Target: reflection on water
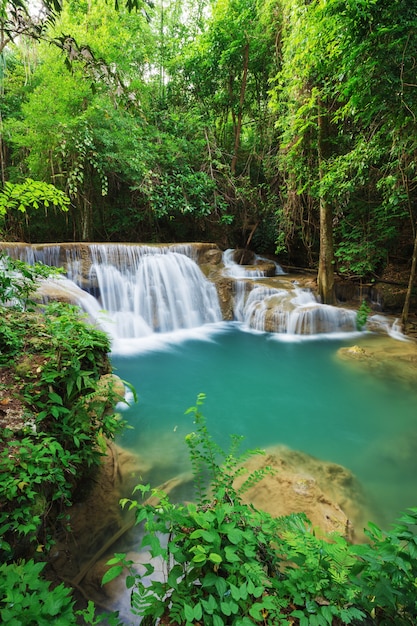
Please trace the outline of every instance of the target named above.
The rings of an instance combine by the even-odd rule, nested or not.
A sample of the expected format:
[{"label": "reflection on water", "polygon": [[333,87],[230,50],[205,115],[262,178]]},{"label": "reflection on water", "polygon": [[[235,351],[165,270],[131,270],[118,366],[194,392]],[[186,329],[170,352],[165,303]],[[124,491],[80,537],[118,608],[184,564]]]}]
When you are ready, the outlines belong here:
[{"label": "reflection on water", "polygon": [[391,380],[388,371],[385,377],[376,376],[374,372],[348,367],[337,355],[338,348],[358,343],[358,338],[287,342],[269,334],[245,332],[236,324],[219,324],[201,336],[173,334],[156,345],[146,344],[143,351],[135,353],[131,346],[122,354],[113,354],[112,360],[116,373],[136,387],[139,401],[123,414],[134,429],[125,431],[118,443],[139,453],[152,466],[151,481],[156,485],[189,468],[184,436],[193,429],[192,418],[184,413],[202,391],[207,397],[203,410],[211,434],[222,447],[227,448],[230,434],[244,435],[244,448],[265,447],[281,444],[325,460],[342,464],[352,471],[360,480],[375,511],[375,520],[383,524],[391,523],[403,509],[416,504],[416,475],[417,463],[414,451],[417,443],[415,406],[416,394],[402,383]]}]

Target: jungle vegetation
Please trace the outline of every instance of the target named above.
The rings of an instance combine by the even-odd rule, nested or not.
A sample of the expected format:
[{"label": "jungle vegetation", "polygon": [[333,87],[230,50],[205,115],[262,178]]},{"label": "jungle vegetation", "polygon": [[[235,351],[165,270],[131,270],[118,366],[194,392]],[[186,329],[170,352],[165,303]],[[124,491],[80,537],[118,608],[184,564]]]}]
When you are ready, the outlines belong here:
[{"label": "jungle vegetation", "polygon": [[0,124],[0,183],[23,184],[27,178],[56,186],[70,198],[69,211],[62,215],[47,203],[29,207],[25,218],[11,205],[1,224],[1,238],[43,242],[80,240],[160,242],[193,240],[214,241],[225,247],[251,247],[260,253],[278,253],[284,263],[319,269],[319,289],[324,302],[333,302],[333,273],[368,279],[376,276],[393,256],[411,264],[416,228],[416,193],[417,89],[414,70],[417,56],[416,0],[190,0],[179,2],[131,0],[114,5],[103,0],[47,2],[28,12],[25,0],[2,0],[0,11],[0,85],[2,102]]},{"label": "jungle vegetation", "polygon": [[[410,263],[410,291],[417,261],[416,113],[417,1],[413,0],[205,0],[107,3],[103,0],[49,1],[34,5],[23,0],[0,0],[0,238],[5,241],[214,241],[225,247],[251,247],[260,253],[276,253],[286,264],[317,268],[322,301],[332,303],[334,273],[367,279],[377,276],[393,256]],[[232,453],[220,465],[196,404],[196,434],[188,440],[197,483],[197,505],[177,508],[162,494],[159,508],[138,507],[138,519],[147,520],[151,550],[170,561],[173,549],[180,569],[171,571],[165,587],[154,586],[152,598],[132,573],[129,582],[149,624],[167,615],[166,592],[173,598],[169,618],[180,624],[198,624],[204,612],[206,624],[292,623],[297,624],[414,624],[416,616],[416,509],[408,511],[388,534],[373,526],[369,528],[370,547],[352,548],[340,537],[330,544],[319,542],[302,518],[276,521],[243,506],[229,481],[237,466]],[[35,278],[47,270],[32,270],[3,259],[15,278],[1,272],[1,366],[11,368],[29,409],[21,431],[2,431],[2,481],[1,520],[0,615],[5,624],[98,623],[93,606],[77,615],[68,589],[61,585],[52,590],[41,574],[51,537],[51,523],[63,523],[79,471],[98,465],[103,437],[112,437],[120,425],[111,413],[93,419],[85,402],[107,367],[108,338],[86,327],[78,312],[62,305],[49,305],[40,324],[31,308],[29,297]],[[212,501],[198,482],[205,462],[217,497]],[[154,536],[168,526],[171,533],[168,553]],[[244,537],[245,559],[253,566],[250,572],[240,567],[240,538]],[[127,562],[118,554],[107,580]],[[25,346],[28,361],[17,359]]]}]

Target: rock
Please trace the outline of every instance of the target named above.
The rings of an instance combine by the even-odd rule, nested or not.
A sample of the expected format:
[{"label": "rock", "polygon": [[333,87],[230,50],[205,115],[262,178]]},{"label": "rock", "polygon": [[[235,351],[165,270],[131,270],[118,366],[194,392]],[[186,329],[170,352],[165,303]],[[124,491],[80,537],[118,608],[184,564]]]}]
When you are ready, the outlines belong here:
[{"label": "rock", "polygon": [[253,251],[244,249],[235,249],[233,255],[233,261],[240,265],[255,265],[255,254]]},{"label": "rock", "polygon": [[[252,504],[257,508],[265,511],[276,517],[302,512],[306,514],[313,526],[326,534],[336,532],[345,536],[350,540],[362,539],[362,529],[366,523],[366,503],[364,495],[358,482],[348,470],[337,464],[322,461],[303,453],[291,450],[283,446],[277,446],[267,450],[265,456],[254,456],[244,465],[250,473],[270,465],[275,473],[266,475],[263,479],[244,494],[243,501]],[[236,488],[242,485],[245,479],[245,475],[236,480]]]},{"label": "rock", "polygon": [[222,312],[222,316],[223,320],[229,321],[234,319],[233,304],[233,296],[234,280],[230,278],[220,276],[217,278],[211,277],[216,287],[218,295],[220,307]]},{"label": "rock", "polygon": [[244,266],[248,276],[252,274],[255,276],[259,276],[260,274],[266,277],[271,277],[275,276],[276,272],[276,267],[274,263],[263,260],[260,260],[253,264],[249,264]]},{"label": "rock", "polygon": [[401,341],[397,341],[391,337],[382,336],[365,338],[361,340],[360,346],[355,345],[347,348],[340,348],[337,353],[337,357],[348,365],[361,369],[379,377],[390,379],[396,379],[413,388],[415,387],[417,380],[417,343],[413,340]]}]

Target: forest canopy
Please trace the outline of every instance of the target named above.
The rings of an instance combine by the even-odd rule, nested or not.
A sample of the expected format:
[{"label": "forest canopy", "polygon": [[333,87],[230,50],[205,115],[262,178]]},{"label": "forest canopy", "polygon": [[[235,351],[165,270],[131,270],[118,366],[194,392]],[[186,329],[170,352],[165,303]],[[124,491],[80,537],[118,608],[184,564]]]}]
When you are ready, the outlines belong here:
[{"label": "forest canopy", "polygon": [[22,0],[2,1],[0,12],[0,81],[2,94],[0,160],[1,183],[22,184],[27,178],[53,185],[71,199],[67,213],[50,206],[39,212],[29,206],[24,217],[10,207],[1,225],[1,238],[32,241],[83,240],[161,242],[195,240],[215,241],[225,247],[250,246],[260,253],[277,253],[285,263],[319,269],[321,294],[330,302],[333,271],[349,277],[370,278],[381,272],[392,255],[408,263],[412,255],[416,217],[417,88],[415,74],[417,51],[417,2],[408,0],[235,0],[139,3],[131,0],[114,5],[103,0],[73,0],[56,5],[47,2],[36,16]]}]

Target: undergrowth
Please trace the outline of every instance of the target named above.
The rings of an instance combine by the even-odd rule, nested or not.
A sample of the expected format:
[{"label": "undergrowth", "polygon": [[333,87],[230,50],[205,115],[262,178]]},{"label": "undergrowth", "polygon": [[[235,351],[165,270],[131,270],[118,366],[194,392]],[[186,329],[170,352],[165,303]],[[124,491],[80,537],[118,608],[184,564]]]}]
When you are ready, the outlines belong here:
[{"label": "undergrowth", "polygon": [[102,376],[111,372],[108,356],[110,345],[107,335],[87,323],[77,307],[62,303],[36,304],[34,294],[39,282],[54,270],[39,264],[32,267],[1,254],[0,263],[0,555],[0,622],[16,626],[47,624],[63,625],[81,623],[98,623],[92,604],[82,613],[75,612],[71,592],[61,584],[54,588],[42,575],[54,534],[67,527],[67,510],[73,501],[74,491],[86,475],[99,465],[106,448],[106,439],[113,438],[124,425],[111,408],[120,398],[115,392],[111,377],[103,389]]},{"label": "undergrowth", "polygon": [[411,625],[417,622],[417,538],[416,534],[417,508],[411,509],[400,518],[398,525],[387,533],[370,523],[366,531],[370,543],[352,546],[343,536],[333,534],[324,539],[316,535],[308,519],[302,514],[276,518],[242,502],[242,494],[271,471],[268,467],[248,475],[239,490],[234,485],[235,479],[245,472],[243,463],[255,450],[237,456],[240,438],[233,437],[229,453],[224,453],[212,439],[200,410],[205,396],[200,395],[190,411],[194,418],[195,431],[186,438],[192,465],[195,485],[195,503],[173,504],[166,493],[141,484],[135,489],[147,499],[150,494],[158,499],[156,505],[124,498],[121,505],[135,512],[137,524],[145,524],[141,548],[147,547],[152,558],[159,560],[163,575],[149,561],[145,577],[136,571],[134,563],[123,554],[117,554],[109,562],[110,567],[103,579],[104,585],[127,570],[126,584],[131,591],[131,610],[133,615],[141,617],[143,626],[162,624],[177,624],[183,626],[242,626],[265,625],[334,626],[345,624]]}]

